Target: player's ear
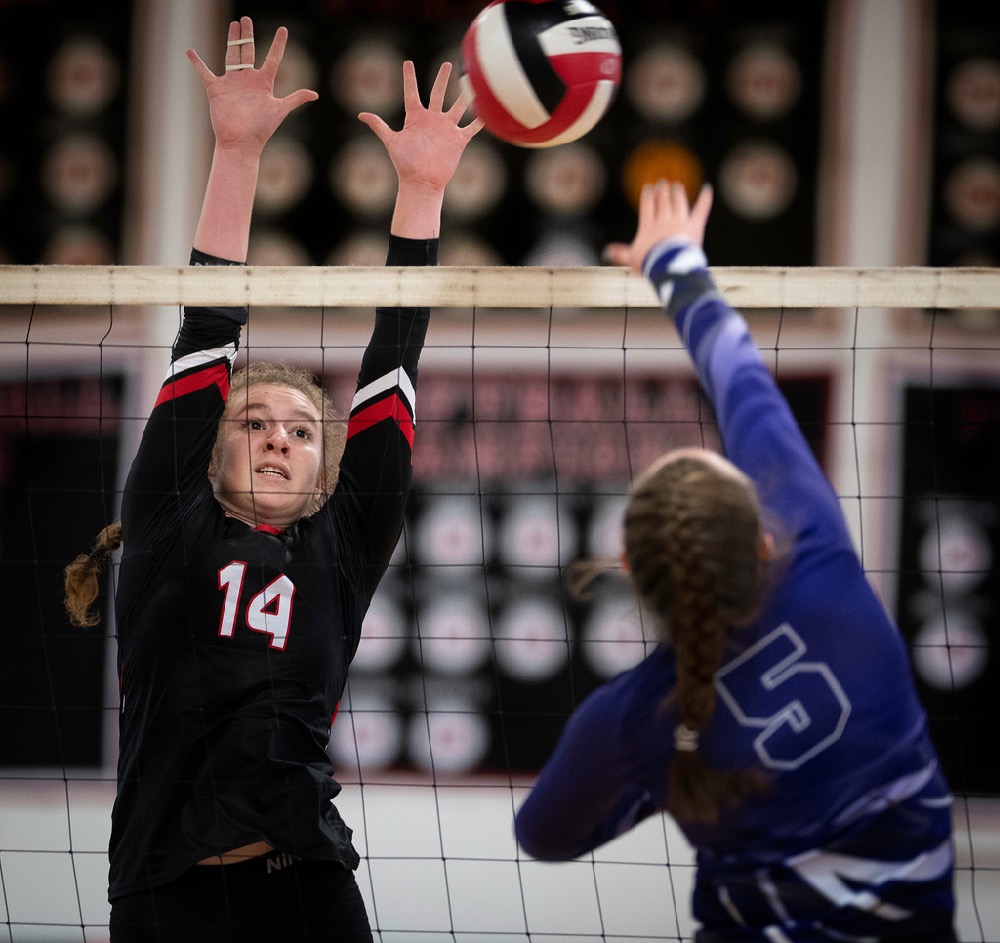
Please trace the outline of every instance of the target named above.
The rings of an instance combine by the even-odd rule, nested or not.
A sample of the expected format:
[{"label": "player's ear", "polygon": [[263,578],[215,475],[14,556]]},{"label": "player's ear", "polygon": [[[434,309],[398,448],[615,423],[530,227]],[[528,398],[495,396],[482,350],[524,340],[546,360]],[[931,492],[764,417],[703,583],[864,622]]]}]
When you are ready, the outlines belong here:
[{"label": "player's ear", "polygon": [[213,491],[216,491],[220,474],[219,467],[222,463],[221,454],[223,449],[222,438],[222,428],[220,423],[219,431],[211,452],[207,469],[207,477],[212,487]]},{"label": "player's ear", "polygon": [[207,476],[209,480],[214,486],[218,471],[218,458],[219,446],[218,439],[213,446],[207,470]]},{"label": "player's ear", "polygon": [[317,475],[315,486],[315,494],[312,506],[317,510],[321,507],[324,502],[325,488],[325,477],[326,479],[325,469],[321,467]]}]

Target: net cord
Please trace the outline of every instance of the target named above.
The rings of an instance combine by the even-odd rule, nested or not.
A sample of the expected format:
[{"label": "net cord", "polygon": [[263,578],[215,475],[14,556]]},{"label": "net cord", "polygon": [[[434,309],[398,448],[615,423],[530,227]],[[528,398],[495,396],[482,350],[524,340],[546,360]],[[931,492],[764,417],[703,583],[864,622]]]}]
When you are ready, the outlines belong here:
[{"label": "net cord", "polygon": [[[387,306],[425,306],[441,308],[660,308],[660,304],[648,280],[622,267],[549,268],[533,267],[440,267],[434,268],[299,266],[202,267],[51,265],[44,266],[0,265],[0,305],[232,305],[328,308]],[[723,296],[736,308],[857,308],[994,309],[1000,298],[1000,270],[992,268],[717,267],[711,271]]]}]

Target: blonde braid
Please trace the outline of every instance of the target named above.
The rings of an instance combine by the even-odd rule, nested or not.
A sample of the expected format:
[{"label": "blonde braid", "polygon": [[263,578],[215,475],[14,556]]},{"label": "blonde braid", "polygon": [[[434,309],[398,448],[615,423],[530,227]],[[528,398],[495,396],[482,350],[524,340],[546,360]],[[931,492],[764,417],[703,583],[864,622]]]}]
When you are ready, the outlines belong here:
[{"label": "blonde braid", "polygon": [[77,556],[64,570],[64,604],[71,623],[79,627],[93,627],[99,623],[100,616],[89,611],[99,592],[99,576],[108,557],[122,545],[121,523],[116,521],[100,531],[90,551]]}]

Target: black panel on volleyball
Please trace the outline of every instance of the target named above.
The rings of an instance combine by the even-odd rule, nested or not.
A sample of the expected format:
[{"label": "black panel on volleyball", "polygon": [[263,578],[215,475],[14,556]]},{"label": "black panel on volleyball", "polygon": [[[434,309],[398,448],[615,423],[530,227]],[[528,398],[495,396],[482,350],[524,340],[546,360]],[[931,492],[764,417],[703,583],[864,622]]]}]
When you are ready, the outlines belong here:
[{"label": "black panel on volleyball", "polygon": [[548,111],[553,112],[563,94],[563,85],[548,59],[537,43],[524,41],[559,22],[562,4],[552,2],[541,4],[526,4],[513,7],[508,14],[507,22],[511,31],[512,43],[516,45],[523,44],[524,50],[522,61],[534,88]]}]

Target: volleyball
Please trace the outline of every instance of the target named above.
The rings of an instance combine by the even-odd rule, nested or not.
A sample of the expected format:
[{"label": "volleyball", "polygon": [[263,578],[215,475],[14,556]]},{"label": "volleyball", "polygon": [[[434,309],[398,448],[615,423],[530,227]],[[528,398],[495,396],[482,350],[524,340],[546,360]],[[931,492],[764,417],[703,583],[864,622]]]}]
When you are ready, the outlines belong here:
[{"label": "volleyball", "polygon": [[550,147],[577,140],[594,128],[612,103],[621,80],[622,64],[621,48],[614,26],[588,0],[493,0],[471,23],[462,41],[462,87],[471,108],[495,137],[522,147]]}]

